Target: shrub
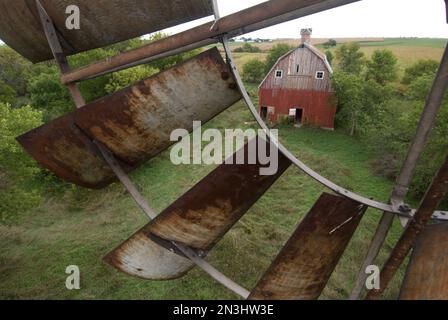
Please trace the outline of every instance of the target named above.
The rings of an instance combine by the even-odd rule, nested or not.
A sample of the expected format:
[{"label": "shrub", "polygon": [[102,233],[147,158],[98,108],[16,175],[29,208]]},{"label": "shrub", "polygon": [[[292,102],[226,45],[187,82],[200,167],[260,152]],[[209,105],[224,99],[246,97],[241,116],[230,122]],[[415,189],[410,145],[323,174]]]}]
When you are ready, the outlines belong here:
[{"label": "shrub", "polygon": [[403,84],[409,84],[416,79],[421,76],[426,75],[435,75],[437,71],[439,64],[437,61],[433,60],[420,60],[411,66],[405,69],[405,73],[403,78],[402,81]]},{"label": "shrub", "polygon": [[0,103],[0,205],[0,221],[3,223],[13,220],[18,214],[30,208],[40,200],[39,190],[33,180],[36,174],[40,171],[35,162],[21,147],[14,138],[19,135],[32,129],[42,124],[42,112],[34,110],[29,106],[14,109],[5,103]]},{"label": "shrub", "polygon": [[239,47],[234,50],[234,52],[239,52],[239,53],[243,52],[250,53],[260,53],[261,51],[261,49],[257,46],[251,45],[250,43],[246,43],[241,47]]},{"label": "shrub", "polygon": [[243,68],[243,80],[249,83],[259,83],[262,81],[265,74],[265,64],[261,61],[256,59],[252,59],[245,64]]},{"label": "shrub", "polygon": [[53,73],[42,73],[30,79],[28,85],[28,90],[30,94],[30,98],[33,106],[38,109],[42,110],[44,115],[44,121],[47,122],[63,115],[68,112],[72,111],[74,109],[74,105],[71,99],[68,89],[59,83],[59,75],[55,69]]},{"label": "shrub", "polygon": [[111,75],[109,82],[105,87],[106,92],[110,94],[120,90],[148,77],[159,72],[158,70],[151,67],[143,66],[138,66],[133,68],[120,71],[115,73]]},{"label": "shrub", "polygon": [[4,82],[0,80],[0,102],[7,103],[5,104],[15,105],[17,100],[17,94],[15,90]]}]

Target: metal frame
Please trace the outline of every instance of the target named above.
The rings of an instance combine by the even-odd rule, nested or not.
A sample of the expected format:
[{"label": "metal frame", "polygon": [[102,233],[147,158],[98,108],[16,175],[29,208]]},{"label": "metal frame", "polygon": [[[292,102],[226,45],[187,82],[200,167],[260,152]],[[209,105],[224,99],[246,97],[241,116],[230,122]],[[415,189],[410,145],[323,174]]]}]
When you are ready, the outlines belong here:
[{"label": "metal frame", "polygon": [[383,268],[380,274],[380,289],[375,289],[368,292],[367,299],[377,299],[385,290],[402,263],[414,245],[418,235],[419,235],[429,221],[432,214],[448,192],[448,156],[447,156],[444,163],[439,170],[437,174],[434,178],[421,203],[419,208],[416,213],[414,219],[412,220],[394,248]]},{"label": "metal frame", "polygon": [[[136,203],[149,219],[153,220],[157,215],[137,189],[111,152],[102,144],[98,141],[93,140],[82,132],[82,130],[77,130],[79,134],[85,135],[86,140],[91,141],[92,145],[98,152],[113,171],[119,180]],[[212,278],[239,296],[245,299],[249,296],[250,292],[220,272],[201,257],[201,253],[197,252],[191,248],[175,242],[171,242],[172,246],[189,259]],[[55,31],[54,25],[52,21],[41,4],[40,0],[36,0],[36,2],[47,39],[56,61],[60,68],[62,74],[70,70],[68,62],[62,51],[59,39]],[[76,99],[76,104],[77,108],[81,108],[85,103],[79,88],[72,83],[70,92],[74,100]]]},{"label": "metal frame", "polygon": [[[216,0],[212,0],[215,17],[214,21],[129,52],[124,53],[79,69],[72,71],[64,54],[60,43],[60,39],[52,21],[39,1],[35,0],[50,48],[61,71],[61,82],[67,86],[77,107],[80,108],[86,104],[75,82],[114,72],[221,41],[234,77],[248,107],[260,127],[269,135],[270,139],[287,158],[302,171],[337,194],[384,212],[383,217],[368,253],[366,263],[374,260],[383,242],[395,214],[410,220],[417,211],[407,207],[403,202],[416,164],[427,140],[428,135],[432,127],[444,93],[448,85],[448,72],[447,49],[432,90],[421,118],[417,132],[390,199],[391,204],[386,204],[366,198],[339,186],[311,169],[298,159],[272,135],[249,97],[234,62],[228,42],[229,38],[300,17],[358,1],[360,0],[331,0],[323,1],[311,0],[305,3],[291,0],[272,0],[223,18],[220,17]],[[149,218],[153,219],[156,215],[120,166],[111,152],[103,144],[89,139],[137,204]],[[197,265],[214,279],[245,299],[250,292],[225,276],[205,261],[199,253],[188,247],[172,242],[173,247]],[[434,212],[433,218],[444,220],[448,218],[444,212]],[[360,297],[355,286],[352,298]],[[363,278],[358,277],[358,282]]]},{"label": "metal frame", "polygon": [[[391,204],[397,208],[404,205],[404,200],[408,192],[412,177],[419,159],[423,151],[435,122],[438,111],[439,112],[444,94],[448,86],[448,47],[447,45],[438,71],[429,95],[413,140],[409,149],[406,159],[403,164],[390,198]],[[359,299],[367,276],[365,271],[368,266],[373,264],[385,240],[393,221],[394,215],[388,212],[384,212],[370,245],[364,262],[360,270],[351,294],[350,299],[355,300]],[[400,218],[404,228],[409,220],[404,219]]]}]

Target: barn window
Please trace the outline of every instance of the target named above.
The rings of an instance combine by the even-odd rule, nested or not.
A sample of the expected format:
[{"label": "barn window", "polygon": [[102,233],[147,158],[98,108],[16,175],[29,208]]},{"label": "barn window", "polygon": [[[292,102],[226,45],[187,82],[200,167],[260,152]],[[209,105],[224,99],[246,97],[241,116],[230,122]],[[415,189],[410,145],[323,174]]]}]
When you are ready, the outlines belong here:
[{"label": "barn window", "polygon": [[300,70],[300,66],[298,63],[296,66],[296,71],[298,74]]},{"label": "barn window", "polygon": [[282,78],[283,74],[283,70],[277,70],[276,73],[276,78]]},{"label": "barn window", "polygon": [[325,72],[323,71],[317,71],[316,74],[316,79],[320,80],[324,79]]}]

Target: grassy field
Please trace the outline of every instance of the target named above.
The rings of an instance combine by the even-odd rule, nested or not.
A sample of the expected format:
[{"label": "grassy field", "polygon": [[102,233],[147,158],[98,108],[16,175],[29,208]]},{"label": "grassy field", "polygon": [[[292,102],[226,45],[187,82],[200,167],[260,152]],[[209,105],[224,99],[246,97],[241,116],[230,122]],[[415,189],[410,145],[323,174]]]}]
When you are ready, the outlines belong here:
[{"label": "grassy field", "polygon": [[[60,198],[49,197],[40,205],[29,212],[21,213],[17,224],[13,226],[0,226],[0,299],[236,299],[234,295],[207,277],[202,271],[195,269],[183,278],[167,282],[145,281],[122,274],[102,262],[103,256],[145,224],[146,219],[119,184],[115,184],[101,191],[91,191],[73,188]],[[249,289],[253,287],[293,230],[324,190],[321,186],[295,168],[290,168],[264,196],[246,214],[209,255],[208,260],[220,270]],[[393,185],[386,179],[373,175],[370,166],[372,156],[363,143],[338,131],[332,132],[321,130],[280,127],[281,138],[291,151],[331,180],[366,196],[385,201]],[[213,169],[209,166],[173,166],[169,159],[168,150],[130,175],[155,210],[161,211]],[[322,299],[342,299],[347,298],[381,213],[370,209],[364,217],[361,224],[323,294]],[[362,50],[368,55],[376,48],[389,48],[397,54],[401,68],[418,59],[425,58],[440,59],[446,40],[415,39],[405,40],[387,39],[383,41],[363,39]],[[250,114],[240,101],[207,125],[217,128],[246,128],[254,125]],[[81,291],[70,291],[65,288],[65,268],[69,265],[79,265],[82,274]],[[396,221],[380,257],[383,262],[402,230]],[[267,52],[257,54],[240,53],[235,56],[240,69],[250,58],[264,58]],[[384,297],[393,299],[397,297],[400,280],[404,274],[402,269]],[[251,94],[256,101],[256,88],[251,86]]]},{"label": "grassy field", "polygon": [[[208,278],[202,271],[195,269],[182,279],[166,282],[145,281],[127,276],[104,264],[101,259],[109,251],[132,234],[145,223],[146,219],[120,186],[116,184],[101,191],[90,191],[78,189],[57,200],[49,198],[37,208],[21,216],[19,225],[9,227],[0,226],[0,298],[7,299],[63,299],[235,299],[234,295]],[[290,168],[269,191],[224,238],[208,258],[210,262],[229,276],[248,288],[252,288],[278,252],[296,225],[324,190],[321,186],[294,168]],[[313,167],[335,181],[350,189],[380,200],[386,200],[392,183],[372,175],[369,168],[370,157],[362,144],[342,133],[311,129],[300,129],[284,127],[279,129],[284,141],[289,148]],[[163,209],[214,168],[209,166],[172,166],[167,151],[138,170],[131,175],[143,194],[158,212]],[[367,214],[322,297],[326,299],[346,298],[380,214],[372,209]],[[240,127],[244,129],[252,125],[250,114],[240,101],[208,125],[219,128]],[[80,266],[82,274],[82,289],[78,291],[65,290],[65,267],[72,264]],[[386,247],[386,253],[399,235],[400,228],[396,224]],[[393,298],[397,295],[398,287],[395,283],[386,297]]]}]

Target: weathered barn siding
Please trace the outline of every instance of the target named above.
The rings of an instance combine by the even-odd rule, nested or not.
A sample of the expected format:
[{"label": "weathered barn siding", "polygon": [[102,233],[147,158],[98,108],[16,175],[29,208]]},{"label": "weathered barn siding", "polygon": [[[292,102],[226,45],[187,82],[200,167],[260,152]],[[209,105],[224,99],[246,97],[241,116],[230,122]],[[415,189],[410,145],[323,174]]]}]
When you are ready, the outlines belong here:
[{"label": "weathered barn siding", "polygon": [[[285,56],[283,56],[269,74],[261,86],[261,89],[281,88],[286,89],[301,89],[306,90],[331,91],[330,73],[322,58],[319,58],[312,50],[307,47],[300,48],[300,47]],[[325,72],[324,79],[316,79],[315,75],[317,71],[321,71]],[[283,70],[283,78],[276,78],[276,70]],[[297,65],[299,65],[299,72],[297,72]]]},{"label": "weathered barn siding", "polygon": [[336,109],[334,101],[334,93],[330,92],[323,92],[308,90],[304,91],[300,91],[293,89],[264,89],[260,91],[260,98],[261,106],[271,107],[275,106],[275,113],[270,113],[268,121],[275,122],[280,121],[282,117],[288,117],[290,109],[301,108],[303,109],[303,125],[310,125],[328,129],[334,129],[334,118],[336,113]]},{"label": "weathered barn siding", "polygon": [[[303,109],[302,124],[316,126],[333,130],[336,111],[335,95],[332,87],[330,78],[332,71],[327,62],[325,56],[312,46],[306,44],[301,46],[280,58],[276,64],[260,86],[259,90],[260,112],[262,107],[266,107],[268,111],[267,117],[269,121],[274,122],[280,121],[282,117],[290,117],[290,109]],[[320,71],[324,72],[324,79],[316,79],[316,72]],[[283,73],[282,78],[277,77],[276,74],[280,69]]]}]

